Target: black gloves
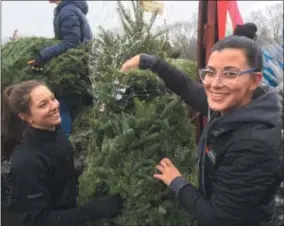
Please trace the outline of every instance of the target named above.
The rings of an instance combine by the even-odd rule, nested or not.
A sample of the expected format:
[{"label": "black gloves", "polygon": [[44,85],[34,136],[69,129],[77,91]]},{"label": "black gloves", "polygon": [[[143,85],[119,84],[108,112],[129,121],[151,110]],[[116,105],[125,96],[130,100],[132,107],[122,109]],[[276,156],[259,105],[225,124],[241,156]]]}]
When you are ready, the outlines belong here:
[{"label": "black gloves", "polygon": [[123,200],[120,195],[109,195],[110,188],[109,187],[105,182],[100,182],[102,183],[97,184],[96,188],[95,199],[92,201],[94,208],[92,211],[95,219],[100,219],[104,218],[105,219],[112,218],[120,214],[123,206]]},{"label": "black gloves", "polygon": [[123,201],[120,195],[116,195],[112,196],[108,196],[102,197],[95,199],[94,203],[95,205],[95,211],[94,215],[96,215],[98,219],[99,218],[112,218],[120,214],[123,206]]},{"label": "black gloves", "polygon": [[32,59],[29,62],[28,60],[28,64],[32,66],[32,70],[35,72],[39,72],[43,71],[43,65],[44,63],[42,58],[39,54],[36,58]]}]

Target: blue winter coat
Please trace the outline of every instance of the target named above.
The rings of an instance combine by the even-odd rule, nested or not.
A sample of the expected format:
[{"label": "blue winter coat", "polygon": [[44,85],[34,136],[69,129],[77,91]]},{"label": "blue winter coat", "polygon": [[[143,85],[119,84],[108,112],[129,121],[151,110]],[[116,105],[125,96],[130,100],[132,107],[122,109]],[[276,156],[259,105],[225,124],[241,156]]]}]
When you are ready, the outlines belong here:
[{"label": "blue winter coat", "polygon": [[86,1],[63,0],[56,8],[54,14],[54,23],[53,21],[54,28],[55,38],[62,41],[55,45],[48,47],[44,49],[40,52],[41,59],[45,62],[67,51],[68,49],[77,47],[84,42],[92,40],[92,32],[89,24],[87,20],[86,16],[88,12],[88,6]]}]

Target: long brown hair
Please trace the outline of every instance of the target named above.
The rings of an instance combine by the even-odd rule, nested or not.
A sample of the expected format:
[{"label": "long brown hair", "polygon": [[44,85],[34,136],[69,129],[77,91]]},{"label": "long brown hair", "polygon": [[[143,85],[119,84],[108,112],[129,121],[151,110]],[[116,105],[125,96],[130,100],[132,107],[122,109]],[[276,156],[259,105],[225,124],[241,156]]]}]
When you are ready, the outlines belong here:
[{"label": "long brown hair", "polygon": [[34,80],[27,81],[11,85],[5,88],[2,94],[1,122],[2,131],[1,132],[1,144],[2,142],[1,149],[1,160],[9,160],[12,153],[16,145],[19,144],[23,136],[23,131],[24,133],[26,127],[26,123],[18,117],[18,113],[30,113],[30,94],[34,88],[45,84],[42,82]]}]

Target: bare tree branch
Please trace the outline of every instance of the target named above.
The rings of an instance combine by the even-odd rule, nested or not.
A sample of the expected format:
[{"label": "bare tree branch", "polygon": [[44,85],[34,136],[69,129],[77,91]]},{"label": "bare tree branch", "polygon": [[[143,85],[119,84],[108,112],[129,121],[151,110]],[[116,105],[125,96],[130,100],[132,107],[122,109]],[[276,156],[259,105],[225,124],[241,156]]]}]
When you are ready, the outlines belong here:
[{"label": "bare tree branch", "polygon": [[283,3],[278,3],[267,7],[263,10],[253,11],[247,19],[247,20],[256,24],[258,28],[258,41],[261,43],[273,43],[283,44]]},{"label": "bare tree branch", "polygon": [[198,20],[197,14],[194,14],[191,19],[191,20],[184,21],[180,21],[168,26],[169,33],[169,37],[172,42],[176,48],[178,48],[181,52],[181,57],[186,58],[192,60],[196,60],[197,56],[197,18]]}]

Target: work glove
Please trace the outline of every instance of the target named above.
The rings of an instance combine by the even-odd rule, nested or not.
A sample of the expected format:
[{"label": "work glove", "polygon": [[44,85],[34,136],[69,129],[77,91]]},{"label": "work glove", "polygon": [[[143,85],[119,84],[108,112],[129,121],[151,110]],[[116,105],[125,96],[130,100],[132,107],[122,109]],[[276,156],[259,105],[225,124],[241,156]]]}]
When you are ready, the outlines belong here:
[{"label": "work glove", "polygon": [[97,218],[103,218],[105,219],[112,218],[120,214],[123,207],[123,200],[120,195],[114,195],[112,196],[108,196],[97,198],[94,200],[96,206],[94,215],[95,214]]},{"label": "work glove", "polygon": [[31,65],[32,67],[32,71],[37,73],[43,71],[43,65],[44,63],[41,56],[40,55],[28,61],[28,65]]}]

